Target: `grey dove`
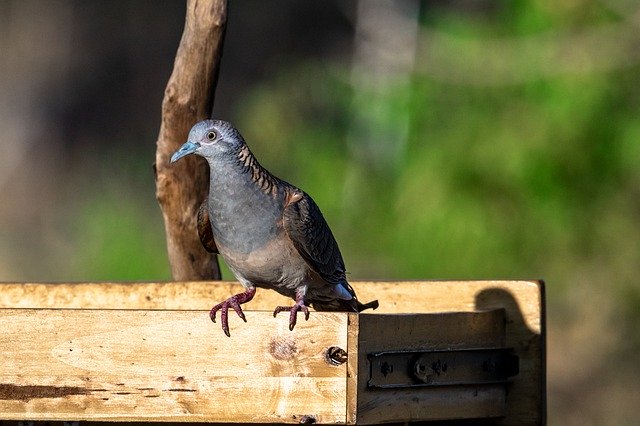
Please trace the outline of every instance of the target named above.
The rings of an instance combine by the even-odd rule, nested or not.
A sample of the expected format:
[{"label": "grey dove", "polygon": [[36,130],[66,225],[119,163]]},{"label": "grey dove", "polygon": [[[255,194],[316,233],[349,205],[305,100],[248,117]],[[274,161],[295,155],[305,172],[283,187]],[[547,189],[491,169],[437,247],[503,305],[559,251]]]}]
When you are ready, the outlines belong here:
[{"label": "grey dove", "polygon": [[253,299],[257,287],[272,289],[295,300],[294,306],[276,306],[274,316],[283,311],[289,311],[289,328],[293,331],[299,310],[309,319],[309,305],[318,310],[359,312],[368,308],[377,308],[377,301],[364,304],[359,302],[353,289],[346,280],[345,265],[336,241],[319,208],[310,196],[296,187],[276,177],[259,164],[239,132],[228,122],[217,120],[205,120],[193,125],[186,142],[171,158],[172,163],[187,155],[195,154],[205,158],[210,166],[210,186],[209,195],[200,208],[198,214],[198,230],[201,241],[208,251],[220,254],[245,290],[214,306],[209,313],[214,323],[217,311],[221,311],[221,323],[224,333],[229,336],[228,311],[230,307],[246,322],[241,306]]}]

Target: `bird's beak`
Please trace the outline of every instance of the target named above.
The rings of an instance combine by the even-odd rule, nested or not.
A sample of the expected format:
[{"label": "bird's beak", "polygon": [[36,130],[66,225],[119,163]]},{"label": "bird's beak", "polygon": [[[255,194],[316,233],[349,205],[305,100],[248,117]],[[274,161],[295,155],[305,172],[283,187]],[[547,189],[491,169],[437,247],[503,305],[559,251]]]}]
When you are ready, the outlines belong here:
[{"label": "bird's beak", "polygon": [[193,153],[200,147],[200,144],[194,142],[188,141],[182,145],[180,149],[174,153],[172,157],[170,162],[173,163],[183,157]]}]

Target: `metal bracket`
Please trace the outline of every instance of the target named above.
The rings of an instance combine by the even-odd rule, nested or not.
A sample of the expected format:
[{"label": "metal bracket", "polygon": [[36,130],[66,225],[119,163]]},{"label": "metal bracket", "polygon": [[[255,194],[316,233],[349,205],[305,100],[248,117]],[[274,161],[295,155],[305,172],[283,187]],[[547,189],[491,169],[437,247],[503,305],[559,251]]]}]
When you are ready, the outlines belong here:
[{"label": "metal bracket", "polygon": [[513,354],[513,348],[472,348],[468,349],[434,350],[428,351],[390,351],[371,353],[367,355],[370,365],[370,374],[367,384],[368,388],[401,388],[410,387],[495,384],[508,382],[508,378],[519,374],[519,358]]}]

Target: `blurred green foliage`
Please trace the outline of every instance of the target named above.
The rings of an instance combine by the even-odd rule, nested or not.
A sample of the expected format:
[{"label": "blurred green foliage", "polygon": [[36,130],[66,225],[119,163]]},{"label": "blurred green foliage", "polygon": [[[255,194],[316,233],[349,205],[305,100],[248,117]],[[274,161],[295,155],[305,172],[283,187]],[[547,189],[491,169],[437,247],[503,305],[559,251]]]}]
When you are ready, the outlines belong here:
[{"label": "blurred green foliage", "polygon": [[145,211],[145,207],[131,194],[121,195],[116,197],[112,194],[101,194],[87,199],[85,204],[79,209],[76,226],[81,230],[82,255],[76,258],[78,263],[71,266],[71,275],[76,275],[76,280],[88,276],[94,280],[107,281],[121,281],[150,280],[155,277],[168,277],[169,273],[168,261],[165,252],[166,242],[162,228],[162,224],[159,220],[148,221],[149,212]]},{"label": "blurred green foliage", "polygon": [[[166,250],[166,241],[162,217],[155,198],[155,184],[149,156],[154,152],[133,140],[126,152],[114,151],[106,144],[83,161],[80,169],[74,171],[72,194],[68,194],[68,207],[64,212],[74,212],[59,219],[60,224],[73,239],[75,255],[67,262],[60,262],[68,268],[64,273],[73,280],[86,281],[149,281],[170,279],[170,271]],[[113,164],[118,164],[118,173],[114,173]]]},{"label": "blurred green foliage", "polygon": [[[373,167],[365,159],[352,155],[346,143],[351,117],[350,91],[344,73],[315,64],[304,64],[299,68],[282,72],[282,76],[248,96],[237,116],[240,128],[262,162],[276,173],[302,187],[315,197],[330,219],[358,276],[416,278],[545,277],[555,269],[564,270],[575,262],[601,262],[610,270],[616,257],[625,254],[628,258],[621,285],[628,288],[640,262],[638,205],[633,196],[638,191],[640,150],[637,141],[640,122],[634,117],[635,105],[640,98],[635,69],[606,76],[569,76],[506,87],[453,86],[415,75],[407,86],[394,87],[387,97],[378,101],[390,106],[389,113],[367,123],[373,129],[393,128],[395,122],[409,118],[410,128],[408,143],[399,162],[390,171]],[[565,285],[561,280],[554,283],[552,290]]]}]

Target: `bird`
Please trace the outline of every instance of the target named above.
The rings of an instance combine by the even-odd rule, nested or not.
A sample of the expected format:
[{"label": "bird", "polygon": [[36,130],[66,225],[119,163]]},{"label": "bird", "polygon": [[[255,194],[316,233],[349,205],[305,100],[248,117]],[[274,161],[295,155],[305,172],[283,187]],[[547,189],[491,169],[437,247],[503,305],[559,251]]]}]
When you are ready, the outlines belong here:
[{"label": "bird", "polygon": [[344,261],[336,241],[318,206],[308,194],[295,186],[275,176],[260,164],[237,129],[227,121],[208,119],[197,123],[191,128],[186,142],[172,155],[170,162],[174,163],[185,156],[193,154],[203,157],[208,163],[210,174],[209,193],[197,212],[197,227],[200,240],[207,251],[220,254],[231,271],[244,288],[244,292],[232,296],[211,308],[210,317],[215,324],[217,311],[220,311],[221,327],[229,338],[228,309],[233,309],[242,320],[247,322],[241,306],[253,299],[257,287],[271,289],[294,300],[293,306],[277,306],[272,314],[275,318],[279,312],[289,311],[289,329],[293,332],[299,311],[309,320],[309,306],[320,311],[343,311],[360,312],[366,309],[376,309],[379,305],[377,300],[364,304],[358,300],[355,292],[347,280]]}]

